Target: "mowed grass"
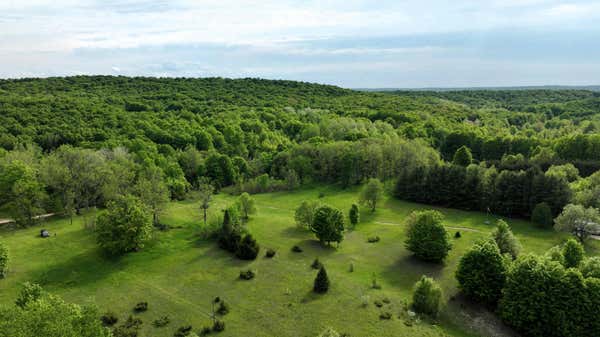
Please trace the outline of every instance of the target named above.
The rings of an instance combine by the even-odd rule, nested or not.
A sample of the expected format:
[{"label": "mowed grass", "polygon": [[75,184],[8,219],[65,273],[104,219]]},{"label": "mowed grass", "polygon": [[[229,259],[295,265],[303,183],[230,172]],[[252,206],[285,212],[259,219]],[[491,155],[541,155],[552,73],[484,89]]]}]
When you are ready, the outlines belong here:
[{"label": "mowed grass", "polygon": [[[93,233],[83,227],[82,218],[76,218],[72,225],[68,219],[49,220],[40,227],[0,232],[0,239],[8,245],[11,257],[10,272],[7,278],[0,281],[0,303],[10,305],[15,299],[22,283],[26,281],[39,282],[46,289],[72,302],[83,304],[94,303],[103,311],[114,311],[123,320],[130,314],[137,315],[143,320],[142,336],[172,336],[177,327],[190,324],[197,330],[210,323],[211,301],[216,295],[222,297],[231,307],[230,313],[223,317],[227,327],[221,336],[314,336],[327,327],[356,336],[476,336],[461,320],[459,305],[449,302],[437,325],[426,321],[409,327],[398,316],[405,302],[409,301],[413,284],[423,275],[433,276],[442,286],[447,300],[457,292],[454,272],[461,255],[477,240],[489,236],[495,218],[479,213],[442,209],[451,237],[459,229],[463,238],[452,239],[454,247],[444,265],[427,264],[415,260],[404,247],[406,216],[414,210],[434,207],[404,202],[390,198],[383,201],[375,214],[361,208],[361,222],[356,229],[347,233],[345,239],[338,248],[321,246],[311,233],[296,227],[293,218],[294,210],[302,200],[318,199],[319,192],[325,193],[322,201],[347,211],[358,196],[358,189],[339,190],[330,186],[293,192],[254,195],[258,210],[246,226],[261,245],[261,253],[255,261],[240,261],[211,242],[200,239],[201,215],[198,202],[193,200],[171,203],[162,218],[163,222],[178,228],[165,232],[157,232],[143,250],[117,259],[108,259],[97,249]],[[539,229],[524,221],[508,220],[527,252],[541,253],[566,239],[567,235]],[[326,265],[332,286],[326,295],[316,295],[311,292],[316,271],[309,266],[317,256]],[[210,212],[217,212],[235,201],[234,197],[222,194],[215,197]],[[238,280],[239,272],[249,268],[257,272],[255,279],[248,281]],[[163,315],[171,317],[171,324],[157,329],[150,323]],[[139,314],[134,314],[132,308],[139,301],[149,302],[149,311]],[[57,234],[47,239],[38,238],[42,226]],[[589,255],[599,253],[598,242],[590,242],[586,248]],[[278,252],[272,260],[263,257],[267,248],[273,248]],[[379,309],[372,302],[387,298],[392,302]],[[390,320],[380,320],[379,313],[390,311],[395,316]],[[377,235],[382,239],[377,243],[367,243],[367,237]],[[383,289],[370,289],[373,276]],[[362,307],[362,296],[369,296],[370,305]],[[302,247],[303,253],[295,253],[290,250],[295,245]]]}]

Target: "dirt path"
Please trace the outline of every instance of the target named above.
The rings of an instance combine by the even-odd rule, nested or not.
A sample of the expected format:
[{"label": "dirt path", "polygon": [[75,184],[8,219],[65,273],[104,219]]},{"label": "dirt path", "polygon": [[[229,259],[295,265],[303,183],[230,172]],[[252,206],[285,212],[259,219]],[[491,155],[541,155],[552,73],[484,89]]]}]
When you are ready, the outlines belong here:
[{"label": "dirt path", "polygon": [[[48,213],[46,214],[39,215],[33,218],[37,219],[42,219],[50,217],[55,215],[55,213]],[[8,224],[14,222],[14,220],[12,219],[0,219],[0,225]]]},{"label": "dirt path", "polygon": [[[484,232],[476,229],[465,227],[446,226],[445,227],[450,229],[466,231],[471,232],[483,233]],[[389,222],[384,222],[376,221],[375,223],[379,224],[388,225],[403,225],[405,224],[401,224]]]}]

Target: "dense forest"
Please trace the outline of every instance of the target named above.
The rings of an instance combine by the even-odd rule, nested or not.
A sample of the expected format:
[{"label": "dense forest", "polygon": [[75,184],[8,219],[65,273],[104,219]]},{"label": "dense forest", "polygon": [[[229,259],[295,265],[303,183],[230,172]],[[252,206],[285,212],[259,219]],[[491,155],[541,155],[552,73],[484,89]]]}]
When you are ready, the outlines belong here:
[{"label": "dense forest", "polygon": [[[520,245],[505,222],[500,219],[490,242],[478,242],[462,257],[456,278],[467,297],[497,311],[505,322],[529,336],[594,336],[599,327],[590,317],[599,307],[598,258],[583,259],[585,239],[600,232],[600,93],[583,90],[491,90],[363,92],[312,83],[250,79],[135,78],[100,76],[80,76],[63,78],[0,80],[0,211],[21,229],[36,224],[48,213],[83,217],[84,226],[96,233],[98,246],[114,256],[141,250],[154,229],[169,230],[159,219],[169,201],[197,197],[204,214],[204,238],[215,240],[221,248],[244,260],[256,260],[261,247],[255,238],[242,227],[256,207],[250,194],[294,190],[304,186],[331,185],[344,190],[365,183],[359,203],[374,214],[386,192],[402,200],[531,220],[541,232],[552,228],[572,234],[576,238],[542,256],[518,258]],[[412,212],[408,219],[406,248],[423,261],[442,263],[452,248],[440,211]],[[343,231],[359,224],[359,206],[352,203],[347,222],[343,210],[315,201],[304,201],[294,213],[298,227],[312,231],[325,247],[344,240]],[[440,309],[441,291],[432,278],[423,277],[415,286],[414,310],[434,317]],[[216,225],[207,223],[207,214],[214,192],[239,196],[235,204],[224,209]],[[567,309],[559,296],[535,295],[527,280],[535,280],[552,294],[574,291]],[[319,269],[313,291],[327,293],[330,281],[323,265],[316,258],[312,268]],[[34,297],[50,296],[35,285],[25,285],[22,309]],[[0,246],[0,277],[5,274],[9,254]],[[240,279],[249,280],[255,276],[251,269],[240,273]],[[59,309],[65,304],[57,298],[46,298]],[[534,306],[540,301],[551,303],[541,312]],[[14,309],[9,313],[19,317],[25,312]],[[99,336],[106,332],[94,321]],[[378,235],[368,239],[371,244],[381,240]],[[214,332],[225,328],[215,321]],[[267,258],[273,258],[275,250],[267,250]],[[303,252],[296,245],[292,252]],[[429,298],[436,298],[433,309]],[[420,291],[424,302],[419,304]]]}]

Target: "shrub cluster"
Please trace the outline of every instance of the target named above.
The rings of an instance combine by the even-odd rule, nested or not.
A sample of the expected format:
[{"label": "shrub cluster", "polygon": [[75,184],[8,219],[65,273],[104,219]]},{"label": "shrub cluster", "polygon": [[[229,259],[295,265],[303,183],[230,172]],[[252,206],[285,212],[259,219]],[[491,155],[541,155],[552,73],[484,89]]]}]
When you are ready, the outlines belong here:
[{"label": "shrub cluster", "polygon": [[170,322],[170,318],[167,316],[163,316],[153,321],[153,326],[156,327],[163,327],[169,324]]},{"label": "shrub cluster", "polygon": [[255,272],[249,269],[248,270],[242,271],[240,273],[239,278],[245,280],[250,280],[254,278],[255,276]]},{"label": "shrub cluster", "polygon": [[276,255],[276,251],[273,249],[268,249],[266,252],[265,256],[268,258],[272,258]]},{"label": "shrub cluster", "polygon": [[411,306],[416,312],[428,315],[434,317],[438,315],[441,307],[442,291],[439,285],[431,278],[424,276],[414,285],[412,302]]},{"label": "shrub cluster", "polygon": [[106,326],[112,326],[118,322],[118,318],[115,313],[111,312],[107,312],[101,316],[100,319],[101,320],[103,325]]},{"label": "shrub cluster", "polygon": [[147,311],[148,307],[148,303],[146,302],[140,302],[135,305],[134,310],[136,312],[142,312]]}]

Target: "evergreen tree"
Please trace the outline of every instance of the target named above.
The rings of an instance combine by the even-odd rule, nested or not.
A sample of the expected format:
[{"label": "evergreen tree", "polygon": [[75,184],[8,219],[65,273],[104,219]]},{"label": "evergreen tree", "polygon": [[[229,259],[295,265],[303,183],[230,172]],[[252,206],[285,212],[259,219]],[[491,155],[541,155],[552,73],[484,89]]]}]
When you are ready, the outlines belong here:
[{"label": "evergreen tree", "polygon": [[416,312],[428,315],[434,317],[438,315],[441,307],[442,291],[439,285],[431,278],[423,276],[414,286],[413,295],[411,306]]},{"label": "evergreen tree", "polygon": [[321,267],[315,279],[314,284],[313,291],[317,293],[325,293],[328,291],[330,283],[329,280],[325,267],[322,264]]},{"label": "evergreen tree", "polygon": [[254,238],[250,234],[246,234],[240,243],[236,254],[238,258],[245,260],[254,260],[257,256],[259,252],[260,247]]},{"label": "evergreen tree", "polygon": [[349,212],[349,218],[350,224],[354,227],[358,224],[359,220],[359,209],[357,205],[356,204],[352,204],[352,205]]},{"label": "evergreen tree", "polygon": [[563,260],[565,268],[577,268],[581,263],[584,258],[585,253],[583,247],[580,243],[573,239],[569,239],[565,244],[562,249]]},{"label": "evergreen tree", "polygon": [[502,255],[503,254],[509,254],[515,260],[519,254],[521,249],[521,245],[517,238],[513,234],[509,226],[506,222],[502,220],[497,221],[496,229],[492,232],[492,237],[496,243]]}]

